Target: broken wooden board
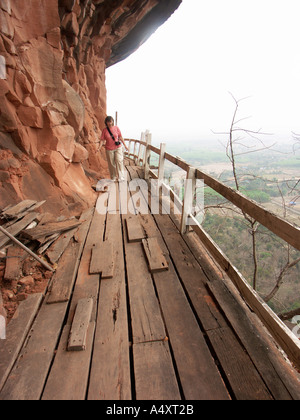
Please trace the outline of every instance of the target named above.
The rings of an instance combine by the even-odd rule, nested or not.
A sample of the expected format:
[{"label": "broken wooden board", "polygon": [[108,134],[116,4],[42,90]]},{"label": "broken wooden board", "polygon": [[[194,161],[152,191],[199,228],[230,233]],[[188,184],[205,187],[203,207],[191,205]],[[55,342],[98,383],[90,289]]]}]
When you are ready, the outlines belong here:
[{"label": "broken wooden board", "polygon": [[69,338],[68,347],[68,351],[82,351],[86,349],[86,343],[88,328],[90,323],[93,306],[93,298],[85,298],[78,301],[75,313],[73,320]]},{"label": "broken wooden board", "polygon": [[27,210],[33,206],[37,204],[37,201],[29,200],[25,200],[13,206],[6,210],[2,211],[1,216],[1,218],[10,219],[12,219],[17,218],[18,214],[25,212]]},{"label": "broken wooden board", "polygon": [[154,273],[163,271],[168,270],[169,266],[167,261],[158,243],[157,238],[148,238],[142,240],[143,246],[147,259],[149,267],[151,273]]},{"label": "broken wooden board", "polygon": [[27,335],[33,322],[37,312],[41,304],[43,297],[43,293],[39,293],[28,296],[26,300],[21,302],[11,321],[10,322],[7,327],[6,336],[6,340],[0,340],[0,390],[1,390],[17,358]]},{"label": "broken wooden board", "polygon": [[[37,219],[40,215],[37,213],[29,213],[29,214],[24,217],[24,218],[17,222],[13,225],[7,228],[7,232],[9,232],[12,236],[16,237],[21,231],[26,232],[24,229],[33,221]],[[0,233],[0,234],[0,249],[12,240],[5,235],[6,234]],[[4,228],[5,226],[6,225],[2,226]]]},{"label": "broken wooden board", "polygon": [[22,232],[22,236],[28,239],[33,240],[34,240],[51,235],[55,233],[63,232],[74,228],[79,226],[82,222],[83,221],[79,221],[76,219],[65,220],[67,221],[48,223],[45,225],[40,225],[35,228],[28,230],[23,230]]},{"label": "broken wooden board", "polygon": [[146,236],[144,231],[140,223],[139,218],[138,216],[130,216],[126,218],[127,234],[129,243],[136,242],[141,242]]},{"label": "broken wooden board", "polygon": [[92,256],[89,270],[90,274],[95,274],[102,273],[101,279],[108,279],[113,278],[114,270],[113,244],[109,241],[104,241],[106,242],[101,242],[93,247],[92,252]]},{"label": "broken wooden board", "polygon": [[65,232],[61,235],[58,238],[55,242],[51,244],[50,248],[47,250],[46,254],[52,264],[56,263],[62,255],[69,243],[72,238],[77,230],[77,228],[76,228],[66,232]]},{"label": "broken wooden board", "polygon": [[21,273],[23,261],[28,254],[27,254],[25,250],[16,245],[13,246],[8,248],[6,260],[6,264],[4,278],[7,281],[12,281],[18,279],[21,275]]}]

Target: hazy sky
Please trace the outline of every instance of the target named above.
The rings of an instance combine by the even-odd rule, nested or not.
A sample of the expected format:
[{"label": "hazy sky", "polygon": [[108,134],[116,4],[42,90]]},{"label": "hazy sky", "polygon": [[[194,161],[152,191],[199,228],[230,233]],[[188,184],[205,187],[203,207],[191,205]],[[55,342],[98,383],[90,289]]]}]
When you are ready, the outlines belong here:
[{"label": "hazy sky", "polygon": [[251,97],[240,104],[240,117],[252,117],[242,123],[244,128],[274,133],[272,141],[292,139],[291,131],[300,133],[300,63],[299,0],[183,0],[182,5],[174,14],[140,49],[127,59],[107,70],[108,114],[114,115],[118,111],[118,123],[125,137],[140,138],[140,132],[148,129],[152,132],[154,143],[158,144],[162,141],[185,140],[209,141],[212,137],[212,131],[228,131],[235,105],[228,91],[237,99]]}]

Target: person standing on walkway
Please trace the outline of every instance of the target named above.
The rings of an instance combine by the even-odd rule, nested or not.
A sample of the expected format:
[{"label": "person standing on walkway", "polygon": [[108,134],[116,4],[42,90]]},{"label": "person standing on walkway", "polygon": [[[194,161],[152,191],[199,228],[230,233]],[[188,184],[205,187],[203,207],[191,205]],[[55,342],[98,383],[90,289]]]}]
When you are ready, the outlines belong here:
[{"label": "person standing on walkway", "polygon": [[124,175],[123,154],[122,143],[128,152],[128,148],[125,143],[120,130],[119,127],[114,125],[114,120],[111,116],[107,116],[105,120],[106,129],[103,130],[100,143],[100,150],[103,144],[105,145],[106,153],[111,179],[114,181],[124,181]]}]

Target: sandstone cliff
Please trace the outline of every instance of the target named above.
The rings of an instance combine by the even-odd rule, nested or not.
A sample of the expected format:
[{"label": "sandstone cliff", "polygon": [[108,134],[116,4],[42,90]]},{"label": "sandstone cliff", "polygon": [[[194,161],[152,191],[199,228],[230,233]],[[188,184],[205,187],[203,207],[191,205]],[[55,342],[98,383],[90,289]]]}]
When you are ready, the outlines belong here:
[{"label": "sandstone cliff", "polygon": [[48,199],[44,210],[66,213],[78,213],[95,202],[95,197],[90,180],[108,175],[104,154],[97,151],[106,110],[105,68],[125,58],[137,49],[180,5],[181,0],[0,0],[0,208],[27,198],[38,200]]}]

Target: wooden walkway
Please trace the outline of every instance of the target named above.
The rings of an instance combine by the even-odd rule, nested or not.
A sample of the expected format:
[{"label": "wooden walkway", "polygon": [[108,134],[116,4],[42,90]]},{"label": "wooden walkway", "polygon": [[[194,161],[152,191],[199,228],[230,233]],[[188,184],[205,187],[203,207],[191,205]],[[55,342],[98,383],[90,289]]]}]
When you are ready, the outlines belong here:
[{"label": "wooden walkway", "polygon": [[[244,399],[259,400],[285,400],[300,399],[299,375],[286,360],[269,334],[241,298],[225,274],[216,265],[205,249],[192,233],[182,237],[179,232],[176,219],[168,215],[141,214],[139,210],[148,208],[142,194],[134,193],[128,203],[114,198],[114,194],[108,194],[108,212],[98,213],[106,193],[100,194],[97,207],[84,214],[84,221],[61,258],[47,295],[33,295],[21,304],[18,312],[7,328],[7,340],[0,340],[0,400],[66,400],[212,400]],[[129,179],[139,179],[139,170],[133,166],[127,166]],[[117,190],[127,188],[127,184],[115,184]],[[104,260],[100,249],[107,251]],[[66,351],[71,346],[78,351]],[[127,204],[131,212],[125,212]]]}]

